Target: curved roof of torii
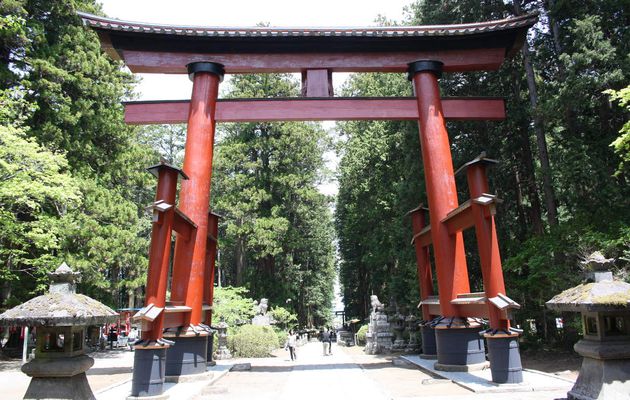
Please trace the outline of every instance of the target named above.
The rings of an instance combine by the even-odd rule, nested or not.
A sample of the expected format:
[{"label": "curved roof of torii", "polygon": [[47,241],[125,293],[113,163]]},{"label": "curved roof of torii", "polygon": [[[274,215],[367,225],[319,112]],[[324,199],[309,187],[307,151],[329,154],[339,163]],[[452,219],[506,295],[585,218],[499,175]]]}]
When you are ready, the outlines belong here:
[{"label": "curved roof of torii", "polygon": [[[104,49],[112,56],[122,60],[135,72],[185,73],[185,64],[178,68],[163,59],[163,55],[176,55],[177,60],[171,59],[171,63],[216,59],[225,64],[227,73],[297,71],[312,67],[305,64],[292,67],[262,67],[255,65],[260,55],[270,56],[277,55],[310,55],[312,61],[315,55],[322,55],[322,61],[316,62],[313,68],[326,68],[336,71],[378,71],[395,72],[404,71],[406,64],[401,60],[414,61],[419,55],[439,59],[446,54],[445,70],[457,71],[498,68],[501,63],[489,62],[487,66],[479,65],[457,66],[449,62],[450,58],[466,57],[474,52],[488,56],[491,52],[502,59],[517,51],[522,45],[528,28],[537,22],[537,13],[493,21],[467,24],[382,27],[212,27],[180,26],[131,22],[97,16],[79,12],[85,25],[95,30],[99,35]],[[380,67],[374,66],[362,66],[360,54],[370,57],[404,56],[397,61]],[[252,55],[247,63],[253,64],[250,72],[243,61],[231,65],[235,55]],[[340,56],[354,58],[357,65],[332,61]],[[138,63],[138,56],[150,55],[150,59]]]}]

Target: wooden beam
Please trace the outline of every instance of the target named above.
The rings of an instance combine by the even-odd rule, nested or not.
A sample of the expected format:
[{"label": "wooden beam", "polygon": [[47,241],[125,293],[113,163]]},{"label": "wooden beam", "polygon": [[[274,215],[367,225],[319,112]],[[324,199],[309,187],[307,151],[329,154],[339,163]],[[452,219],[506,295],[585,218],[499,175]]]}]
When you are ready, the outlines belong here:
[{"label": "wooden beam", "polygon": [[[316,99],[292,98],[290,99],[262,99],[258,100],[242,99],[218,100],[216,108],[216,122],[306,121],[341,120],[418,120],[418,110],[415,98],[350,98]],[[130,124],[162,124],[185,123],[188,117],[189,101],[159,101],[157,102],[129,102],[125,104],[125,121]],[[497,98],[442,99],[444,118],[452,120],[500,120],[505,118],[504,100]]]},{"label": "wooden beam", "polygon": [[497,70],[505,58],[505,48],[488,48],[486,49],[467,49],[399,52],[317,53],[276,53],[244,54],[177,52],[133,50],[119,50],[126,65],[135,73],[152,73],[183,74],[187,73],[186,66],[189,62],[210,61],[223,64],[227,74],[254,73],[279,73],[292,72],[297,73],[310,69],[327,69],[333,72],[391,72],[406,73],[408,63],[421,59],[442,60],[445,72],[458,72],[482,70]]},{"label": "wooden beam", "polygon": [[447,214],[447,217],[440,222],[444,223],[447,227],[448,233],[452,235],[467,229],[474,226],[474,221],[472,209],[472,204],[470,200],[468,200]]}]

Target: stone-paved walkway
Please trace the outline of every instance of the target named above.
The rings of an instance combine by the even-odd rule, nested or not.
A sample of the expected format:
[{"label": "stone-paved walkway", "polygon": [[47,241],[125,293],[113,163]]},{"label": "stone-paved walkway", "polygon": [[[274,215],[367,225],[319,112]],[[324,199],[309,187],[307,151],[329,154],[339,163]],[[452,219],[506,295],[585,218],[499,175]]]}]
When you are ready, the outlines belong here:
[{"label": "stone-paved walkway", "polygon": [[[275,357],[256,359],[237,359],[218,362],[226,367],[230,364],[251,363],[252,368],[248,371],[233,371],[220,378],[212,386],[201,381],[196,392],[190,392],[177,387],[171,396],[173,400],[195,399],[242,400],[254,398],[258,400],[306,400],[310,399],[325,400],[350,399],[373,400],[506,400],[548,400],[565,398],[567,391],[484,394],[475,394],[450,381],[434,379],[414,366],[401,362],[391,363],[395,356],[375,356],[365,355],[360,347],[344,348],[333,345],[333,356],[323,356],[321,343],[310,343],[298,349],[298,361],[290,361],[288,352],[281,350],[274,352]],[[90,384],[98,399],[124,399],[130,388],[131,369],[133,361],[133,352],[115,351],[110,353],[95,354],[96,362],[88,376]],[[7,368],[0,368],[0,399],[21,399],[30,379],[7,363]]]},{"label": "stone-paved walkway", "polygon": [[195,400],[208,399],[226,400],[267,399],[291,400],[314,399],[409,400],[416,399],[503,400],[507,398],[511,400],[558,399],[566,396],[566,391],[499,394],[475,394],[449,381],[436,380],[413,366],[402,363],[393,364],[390,357],[365,355],[360,348],[344,348],[333,345],[333,356],[323,356],[321,343],[310,343],[298,349],[298,359],[292,363],[285,351],[276,352],[277,358],[238,360],[234,362],[248,361],[253,365],[250,371],[233,371],[195,397]]}]

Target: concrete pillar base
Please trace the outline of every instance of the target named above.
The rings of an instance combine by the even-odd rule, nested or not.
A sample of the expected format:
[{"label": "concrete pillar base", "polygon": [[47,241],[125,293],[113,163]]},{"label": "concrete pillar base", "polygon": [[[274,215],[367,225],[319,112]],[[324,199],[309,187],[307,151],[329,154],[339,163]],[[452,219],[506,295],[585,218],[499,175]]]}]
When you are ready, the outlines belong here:
[{"label": "concrete pillar base", "polygon": [[437,353],[437,364],[446,368],[449,366],[468,366],[478,364],[482,364],[486,362],[485,355],[485,347],[483,339],[479,336],[480,327],[455,327],[437,326],[435,330]]},{"label": "concrete pillar base", "polygon": [[136,345],[134,355],[134,365],[133,370],[131,398],[138,398],[147,399],[162,398],[163,391],[163,387],[165,380],[165,366],[166,362],[167,346],[151,346],[144,347]]},{"label": "concrete pillar base", "polygon": [[437,351],[436,342],[435,329],[427,324],[424,324],[420,326],[422,341],[422,353],[421,357],[427,359],[433,359],[437,358]]},{"label": "concrete pillar base", "polygon": [[207,366],[206,362],[208,341],[207,337],[207,333],[200,333],[202,334],[189,336],[181,336],[167,337],[175,343],[167,350],[165,371],[167,377],[178,377],[184,375],[191,375],[205,373]]},{"label": "concrete pillar base", "polygon": [[512,384],[517,384],[523,382],[522,366],[517,335],[485,335],[488,347],[488,356],[490,363],[492,382],[501,384],[505,383]]}]

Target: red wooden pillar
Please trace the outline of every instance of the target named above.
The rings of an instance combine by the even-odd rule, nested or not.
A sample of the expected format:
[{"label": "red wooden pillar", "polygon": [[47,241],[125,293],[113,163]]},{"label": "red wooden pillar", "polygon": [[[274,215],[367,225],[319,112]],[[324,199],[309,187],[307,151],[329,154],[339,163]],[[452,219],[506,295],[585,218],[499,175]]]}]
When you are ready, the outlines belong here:
[{"label": "red wooden pillar", "polygon": [[218,241],[218,226],[220,215],[210,212],[208,216],[208,239],[206,253],[205,283],[204,288],[204,305],[209,307],[205,315],[205,324],[210,326],[212,322],[212,310],[214,289],[215,269]]},{"label": "red wooden pillar", "polygon": [[185,180],[189,178],[180,170],[163,163],[147,169],[152,173],[157,176],[158,180],[155,202],[153,204],[153,221],[146,289],[145,302],[145,307],[151,305],[160,309],[159,315],[151,322],[151,328],[142,331],[142,340],[153,341],[162,338],[164,315],[163,310],[166,304],[166,296],[171,246],[171,237],[176,209],[175,205],[178,175],[182,175]]},{"label": "red wooden pillar", "polygon": [[[467,165],[466,173],[472,204],[472,210],[475,223],[475,230],[479,252],[485,294],[488,299],[494,298],[499,294],[506,294],[495,224],[494,215],[476,200],[489,193],[488,179],[486,173],[486,165],[495,164],[494,160],[487,159],[482,156]],[[509,320],[501,318],[499,309],[489,303],[489,316],[491,329],[509,331]]]},{"label": "red wooden pillar", "polygon": [[[429,246],[423,246],[417,236],[426,225],[426,215],[427,209],[421,205],[410,212],[414,237],[414,242],[417,264],[417,271],[419,287],[420,300],[426,300],[429,296],[433,295],[433,291],[432,274],[429,253]],[[422,305],[422,316],[424,321],[430,321],[433,317],[429,311],[428,305]]]},{"label": "red wooden pillar", "polygon": [[441,75],[442,63],[438,61],[417,61],[409,65],[409,77],[413,82],[418,105],[420,137],[431,225],[431,231],[436,267],[441,314],[448,317],[458,316],[457,308],[450,303],[458,294],[470,292],[462,232],[450,235],[445,224],[441,222],[451,210],[457,208],[458,202],[448,135],[446,131],[437,78]]},{"label": "red wooden pillar", "polygon": [[178,236],[176,240],[173,273],[171,288],[171,301],[177,305],[184,304],[192,309],[184,320],[184,325],[197,325],[201,322],[208,223],[215,123],[215,111],[219,85],[224,73],[222,65],[209,62],[197,62],[188,65],[188,71],[193,83],[192,95],[190,105],[183,169],[190,178],[181,185],[179,202],[181,211],[189,217],[197,226],[196,233],[188,240],[184,240]]}]

